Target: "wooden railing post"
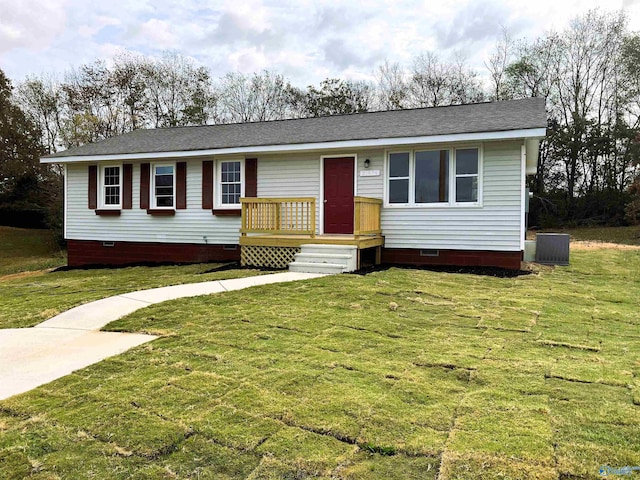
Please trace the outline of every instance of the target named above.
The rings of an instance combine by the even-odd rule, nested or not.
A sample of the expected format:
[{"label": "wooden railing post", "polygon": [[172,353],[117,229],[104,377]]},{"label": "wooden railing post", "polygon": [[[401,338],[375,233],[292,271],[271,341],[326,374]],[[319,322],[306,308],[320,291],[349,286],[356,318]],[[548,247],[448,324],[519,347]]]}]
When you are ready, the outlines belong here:
[{"label": "wooden railing post", "polygon": [[247,204],[243,203],[241,207],[241,236],[246,236],[246,230],[248,230],[247,221]]},{"label": "wooden railing post", "polygon": [[[316,234],[316,203],[315,196],[312,201],[309,203],[310,215],[310,223],[309,228],[311,231],[311,238],[315,238]],[[309,215],[307,215],[307,218],[309,218]]]}]

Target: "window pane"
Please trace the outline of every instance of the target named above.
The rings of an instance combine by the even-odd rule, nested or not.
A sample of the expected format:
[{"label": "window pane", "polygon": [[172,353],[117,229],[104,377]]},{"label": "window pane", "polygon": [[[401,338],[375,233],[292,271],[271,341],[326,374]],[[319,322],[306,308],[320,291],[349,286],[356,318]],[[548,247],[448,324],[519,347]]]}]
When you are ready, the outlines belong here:
[{"label": "window pane", "polygon": [[106,186],[115,185],[119,185],[119,173],[120,167],[105,167],[104,172],[104,185]]},{"label": "window pane", "polygon": [[472,177],[462,177],[456,178],[456,202],[477,202],[477,190],[478,179],[476,175]]},{"label": "window pane", "polygon": [[155,169],[155,174],[158,175],[173,175],[173,166],[156,166]]},{"label": "window pane", "polygon": [[434,151],[415,152],[415,203],[429,203],[448,202],[449,164],[449,150]]},{"label": "window pane", "polygon": [[173,184],[173,176],[171,175],[158,175],[155,182],[157,186],[172,186]]},{"label": "window pane", "polygon": [[389,179],[389,203],[408,203],[408,189],[409,183],[408,179],[397,180]]},{"label": "window pane", "polygon": [[119,186],[109,186],[105,188],[105,205],[118,205],[120,202],[120,198],[119,196],[120,190]]},{"label": "window pane", "polygon": [[240,203],[241,189],[241,162],[237,161],[231,162],[222,162],[220,167],[221,171],[220,179],[221,185],[221,201],[223,205],[234,205]]},{"label": "window pane", "polygon": [[409,177],[409,153],[392,153],[389,157],[390,164],[389,167],[389,175],[391,178],[396,177]]},{"label": "window pane", "polygon": [[240,176],[241,166],[240,162],[223,162],[221,165],[221,182],[240,182]]},{"label": "window pane", "polygon": [[460,149],[456,151],[456,175],[467,174],[478,174],[478,149]]},{"label": "window pane", "polygon": [[155,207],[174,207],[174,166],[169,165],[167,166],[154,166],[154,187]]},{"label": "window pane", "polygon": [[116,206],[120,204],[120,166],[112,166],[110,167],[103,167],[102,172],[103,176],[102,180],[103,184],[103,205],[108,206]]},{"label": "window pane", "polygon": [[173,205],[173,197],[171,196],[167,196],[165,197],[158,197],[156,198],[156,202],[158,207],[172,207]]}]

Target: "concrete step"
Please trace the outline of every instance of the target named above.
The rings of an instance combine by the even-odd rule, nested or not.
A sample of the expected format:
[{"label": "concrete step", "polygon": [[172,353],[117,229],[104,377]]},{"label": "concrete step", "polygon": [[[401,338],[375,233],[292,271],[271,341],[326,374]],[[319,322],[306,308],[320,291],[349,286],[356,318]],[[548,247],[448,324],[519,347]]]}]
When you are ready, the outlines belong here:
[{"label": "concrete step", "polygon": [[345,255],[357,255],[357,246],[347,245],[311,244],[301,245],[301,253],[327,253]]},{"label": "concrete step", "polygon": [[338,264],[334,263],[327,263],[305,262],[293,261],[289,266],[289,271],[294,272],[312,273],[333,274],[337,274],[345,272],[345,265]]},{"label": "concrete step", "polygon": [[301,246],[301,252],[295,255],[295,261],[290,264],[290,271],[310,273],[338,273],[354,271],[357,267],[357,247],[348,245],[329,245],[307,244]]},{"label": "concrete step", "polygon": [[348,266],[349,262],[354,256],[347,254],[321,253],[309,253],[304,251],[299,253],[295,254],[295,262],[322,263],[333,263],[340,264],[344,266]]}]

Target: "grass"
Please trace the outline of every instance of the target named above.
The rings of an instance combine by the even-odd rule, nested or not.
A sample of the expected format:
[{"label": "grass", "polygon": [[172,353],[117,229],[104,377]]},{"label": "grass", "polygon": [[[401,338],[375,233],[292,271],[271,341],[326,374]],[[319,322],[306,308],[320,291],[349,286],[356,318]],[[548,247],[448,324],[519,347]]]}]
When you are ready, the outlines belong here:
[{"label": "grass", "polygon": [[173,285],[243,277],[268,273],[249,269],[241,269],[216,271],[223,264],[196,264],[192,265],[141,267],[130,267],[114,269],[88,269],[50,272],[42,271],[32,272],[27,275],[0,277],[0,328],[17,328],[33,326],[64,311],[81,304],[119,294],[145,289]]},{"label": "grass", "polygon": [[[617,467],[640,465],[640,319],[640,252],[633,250],[584,250],[572,252],[571,267],[541,269],[539,273],[511,279],[394,268],[365,276],[345,275],[168,302],[148,307],[107,326],[109,330],[160,333],[162,338],[31,391],[0,403],[0,478],[64,479],[68,478],[357,479],[597,479],[601,465]],[[11,318],[32,315],[28,303],[15,305]]]},{"label": "grass", "polygon": [[39,230],[8,227],[0,227],[0,278],[0,328],[13,328],[30,327],[80,304],[137,290],[175,285],[249,276],[263,274],[256,270],[243,270],[215,271],[223,264],[211,264],[103,269],[75,270],[50,272],[50,269],[67,265],[66,253],[57,246],[48,230]]},{"label": "grass", "polygon": [[25,229],[0,226],[0,243],[3,247],[0,251],[0,277],[7,275],[28,271],[49,269],[66,265],[66,254],[57,244],[50,230]]},{"label": "grass", "polygon": [[66,265],[66,253],[57,247],[49,231],[8,227],[0,227],[0,244],[4,245],[0,253],[0,328],[14,328],[31,327],[77,305],[119,294],[143,289],[256,275],[264,273],[256,270],[242,270],[214,271],[224,266],[220,264],[203,264],[174,266],[132,267],[113,269],[84,269],[50,272],[49,269]]},{"label": "grass", "polygon": [[[583,241],[592,241],[612,243],[628,245],[640,245],[640,225],[635,226],[613,227],[581,227],[553,230],[553,232],[562,233],[569,233],[572,240]],[[535,236],[535,232],[529,232],[529,237],[533,239]]]}]

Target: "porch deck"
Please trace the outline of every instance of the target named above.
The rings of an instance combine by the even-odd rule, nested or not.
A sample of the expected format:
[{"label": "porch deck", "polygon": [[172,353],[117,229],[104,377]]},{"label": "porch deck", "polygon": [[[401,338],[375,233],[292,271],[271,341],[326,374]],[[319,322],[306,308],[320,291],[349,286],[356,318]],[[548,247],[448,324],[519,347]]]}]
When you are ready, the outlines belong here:
[{"label": "porch deck", "polygon": [[378,247],[384,245],[384,238],[381,234],[366,235],[330,234],[313,236],[309,235],[263,234],[254,234],[256,235],[240,236],[240,246],[258,246],[297,247],[307,244],[320,244],[351,245],[356,246],[360,249]]},{"label": "porch deck", "polygon": [[284,268],[293,261],[296,254],[300,252],[302,245],[316,244],[321,245],[348,245],[357,247],[357,267],[361,267],[361,250],[375,249],[375,264],[380,262],[381,248],[384,244],[384,238],[381,233],[380,224],[380,216],[381,200],[363,197],[354,197],[353,234],[315,234],[319,228],[316,219],[316,200],[313,196],[303,198],[242,198],[242,225],[240,231],[241,261],[242,265]]}]

